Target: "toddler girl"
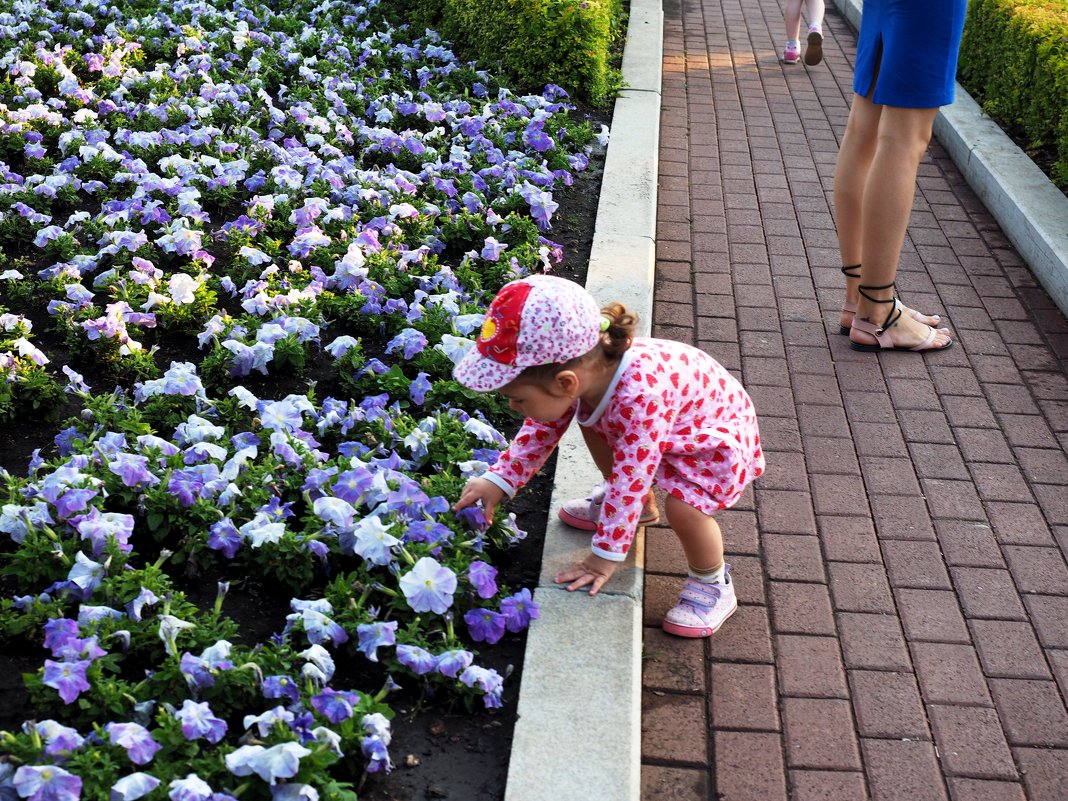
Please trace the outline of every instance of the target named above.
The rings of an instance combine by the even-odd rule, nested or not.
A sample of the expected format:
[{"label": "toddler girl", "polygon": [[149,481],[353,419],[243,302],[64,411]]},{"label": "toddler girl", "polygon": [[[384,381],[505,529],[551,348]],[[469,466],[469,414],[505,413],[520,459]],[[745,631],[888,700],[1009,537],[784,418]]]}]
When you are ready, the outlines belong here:
[{"label": "toddler girl", "polygon": [[666,515],[684,550],[690,570],[678,602],[662,622],[666,632],[689,637],[711,636],[738,606],[728,564],[724,564],[722,534],[712,514],[737,502],[747,484],[763,472],[764,465],[754,408],[744,388],[720,365],[701,351],[679,342],[633,337],[634,317],[618,304],[599,310],[593,298],[576,283],[538,274],[505,285],[489,307],[479,339],[453,371],[458,382],[477,391],[500,391],[526,419],[515,439],[486,475],[469,481],[454,508],[459,509],[481,502],[488,518],[502,498],[513,495],[544,464],[573,418],[577,418],[594,459],[606,479],[602,498],[568,503],[561,517],[593,530],[592,553],[554,578],[572,591],[587,586],[595,596],[626,556],[638,526],[657,514],[650,492],[654,483],[667,491]]}]

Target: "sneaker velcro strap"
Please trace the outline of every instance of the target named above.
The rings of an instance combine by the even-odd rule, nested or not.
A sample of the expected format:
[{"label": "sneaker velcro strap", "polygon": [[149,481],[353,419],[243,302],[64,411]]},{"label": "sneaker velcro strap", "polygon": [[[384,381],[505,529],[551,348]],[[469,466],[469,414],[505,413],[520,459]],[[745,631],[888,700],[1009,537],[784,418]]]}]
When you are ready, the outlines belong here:
[{"label": "sneaker velcro strap", "polygon": [[718,588],[714,585],[707,585],[696,582],[687,582],[680,594],[679,599],[680,603],[684,601],[699,606],[709,608],[713,607],[718,602],[720,595]]}]

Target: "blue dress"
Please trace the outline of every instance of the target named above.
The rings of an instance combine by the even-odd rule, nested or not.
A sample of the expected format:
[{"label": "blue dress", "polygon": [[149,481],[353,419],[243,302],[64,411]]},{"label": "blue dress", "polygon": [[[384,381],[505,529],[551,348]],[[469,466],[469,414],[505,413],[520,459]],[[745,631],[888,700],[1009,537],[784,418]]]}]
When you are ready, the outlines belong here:
[{"label": "blue dress", "polygon": [[968,0],[865,0],[858,40],[853,89],[859,95],[867,97],[874,83],[873,103],[908,108],[933,108],[953,103],[958,55]]}]

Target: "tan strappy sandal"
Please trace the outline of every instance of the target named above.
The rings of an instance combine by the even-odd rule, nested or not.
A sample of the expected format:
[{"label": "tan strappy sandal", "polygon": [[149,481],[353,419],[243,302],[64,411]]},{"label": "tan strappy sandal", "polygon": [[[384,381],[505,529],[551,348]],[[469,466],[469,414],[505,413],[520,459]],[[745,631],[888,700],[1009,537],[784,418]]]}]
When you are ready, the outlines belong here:
[{"label": "tan strappy sandal", "polygon": [[932,344],[940,331],[928,325],[928,334],[924,341],[914,346],[899,346],[894,344],[888,332],[896,324],[903,314],[903,308],[896,296],[889,299],[881,299],[873,297],[864,290],[885,290],[895,286],[891,284],[882,286],[859,286],[860,294],[871,302],[883,304],[893,304],[885,320],[881,326],[854,317],[851,328],[873,337],[877,341],[873,344],[859,343],[851,339],[850,347],[855,350],[865,352],[875,352],[883,350],[899,350],[917,352],[932,350],[945,350],[953,346],[952,338],[939,347]]}]

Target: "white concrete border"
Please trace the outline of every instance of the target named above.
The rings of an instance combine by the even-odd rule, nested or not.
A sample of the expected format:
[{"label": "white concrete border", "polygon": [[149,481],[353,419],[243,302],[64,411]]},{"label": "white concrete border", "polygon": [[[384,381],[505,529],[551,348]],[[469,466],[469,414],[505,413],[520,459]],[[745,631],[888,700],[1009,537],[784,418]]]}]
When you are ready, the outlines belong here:
[{"label": "white concrete border", "polygon": [[[964,88],[957,83],[955,103],[941,109],[935,121],[934,132],[966,179],[1061,311],[1068,317],[1068,200],[1022,150],[987,116]],[[832,0],[853,26],[859,28],[863,4],[857,0]]]},{"label": "white concrete border", "polygon": [[[639,531],[630,557],[595,599],[583,592],[569,593],[551,581],[555,572],[588,554],[590,537],[559,523],[556,513],[563,501],[583,493],[601,478],[586,452],[577,426],[572,426],[560,445],[541,574],[535,597],[542,614],[529,631],[505,797],[506,801],[557,801],[582,798],[586,801],[638,801],[640,793],[642,598],[644,576],[643,540]],[[660,0],[632,0],[622,73],[628,85],[615,103],[586,287],[602,303],[621,301],[640,316],[640,335],[651,333],[663,34],[663,14]]]}]

